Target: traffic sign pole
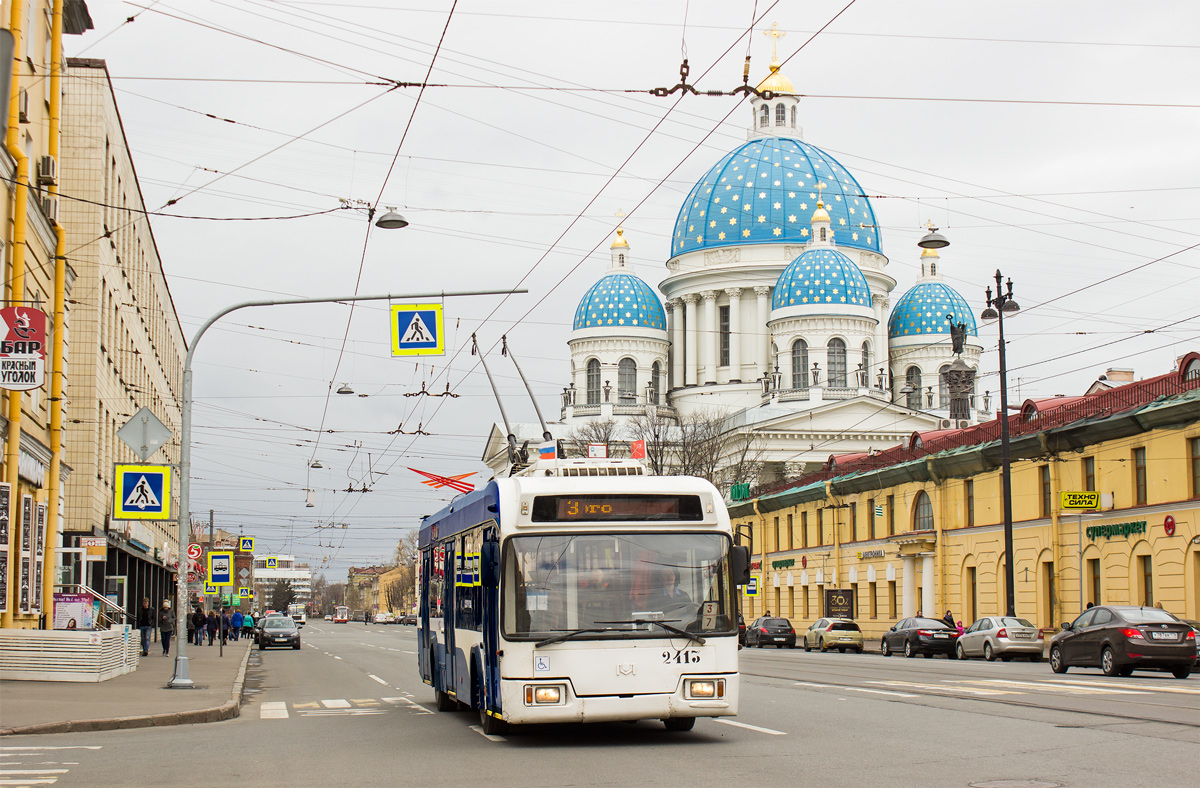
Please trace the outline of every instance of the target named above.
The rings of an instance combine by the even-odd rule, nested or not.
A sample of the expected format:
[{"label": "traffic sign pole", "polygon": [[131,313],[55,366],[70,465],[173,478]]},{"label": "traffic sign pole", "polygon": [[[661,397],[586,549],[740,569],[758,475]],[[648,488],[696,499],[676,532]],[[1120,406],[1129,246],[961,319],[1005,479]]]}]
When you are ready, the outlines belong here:
[{"label": "traffic sign pole", "polygon": [[[183,366],[181,392],[181,420],[179,478],[179,515],[177,519],[180,537],[177,544],[182,544],[184,531],[190,524],[190,483],[191,459],[193,356],[200,340],[209,328],[221,318],[237,310],[254,307],[328,303],[457,297],[465,296],[503,295],[528,293],[527,289],[493,290],[373,295],[352,295],[335,298],[306,298],[248,301],[231,305],[215,313],[197,330],[186,352]],[[195,685],[190,677],[186,649],[185,638],[180,638],[176,652],[175,672],[167,687],[194,689]],[[186,583],[177,583],[177,633],[186,631],[185,609],[187,596]]]}]

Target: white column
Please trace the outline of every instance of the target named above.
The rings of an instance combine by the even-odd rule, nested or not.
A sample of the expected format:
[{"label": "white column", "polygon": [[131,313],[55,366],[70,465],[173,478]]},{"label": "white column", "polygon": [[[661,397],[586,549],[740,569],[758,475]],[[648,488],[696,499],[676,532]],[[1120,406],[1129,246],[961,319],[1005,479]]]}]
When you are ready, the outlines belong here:
[{"label": "white column", "polygon": [[916,562],[914,556],[902,555],[902,595],[901,616],[906,618],[914,616],[917,611],[916,586]]},{"label": "white column", "polygon": [[931,553],[922,557],[922,610],[925,615],[934,618],[939,618],[938,612],[935,608],[934,589],[934,557]]},{"label": "white column", "polygon": [[769,296],[772,289],[768,286],[756,286],[755,290],[757,301],[757,325],[755,326],[758,351],[754,356],[759,368],[760,377],[770,373],[770,338],[767,326],[770,315],[770,305]]},{"label": "white column", "polygon": [[875,341],[872,348],[874,356],[872,373],[869,378],[871,387],[876,386],[880,367],[885,371],[884,388],[888,387],[886,375],[890,367],[889,363],[887,313],[890,302],[888,298],[876,295],[872,298],[878,322]]},{"label": "white column", "polygon": [[698,327],[697,304],[698,298],[696,294],[687,294],[682,297],[685,305],[686,317],[686,329],[684,363],[685,374],[684,385],[692,386],[697,384],[698,372]]},{"label": "white column", "polygon": [[742,288],[729,288],[724,291],[729,298],[730,310],[730,357],[729,374],[730,382],[740,382],[742,377],[740,305]]},{"label": "white column", "polygon": [[682,387],[684,383],[684,332],[683,303],[678,299],[672,299],[668,304],[673,319],[672,326],[672,344],[671,348],[672,364],[672,378],[669,384],[670,387]]},{"label": "white column", "polygon": [[703,346],[704,383],[717,383],[717,368],[719,341],[719,329],[717,299],[718,291],[710,290],[701,293],[705,303],[705,327],[704,332],[706,336]]}]

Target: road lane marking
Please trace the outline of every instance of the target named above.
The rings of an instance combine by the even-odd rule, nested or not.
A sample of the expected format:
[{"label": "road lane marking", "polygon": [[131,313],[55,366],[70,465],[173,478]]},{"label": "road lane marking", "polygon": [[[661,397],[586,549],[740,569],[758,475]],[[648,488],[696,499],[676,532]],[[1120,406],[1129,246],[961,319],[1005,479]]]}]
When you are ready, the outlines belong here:
[{"label": "road lane marking", "polygon": [[1149,694],[1134,690],[1086,686],[1072,687],[1032,681],[1021,681],[998,679],[988,679],[986,680],[947,680],[947,683],[956,684],[964,683],[971,684],[980,684],[986,686],[999,685],[1016,689],[1025,689],[1033,691],[1053,691],[1080,694]]},{"label": "road lane marking", "polygon": [[32,785],[53,784],[58,780],[57,776],[51,778],[11,779],[0,779],[0,785],[25,786]]},{"label": "road lane marking", "polygon": [[381,684],[385,686],[390,686],[386,681],[377,676],[373,674],[368,674],[369,678],[370,678]]},{"label": "road lane marking", "polygon": [[337,660],[341,660],[344,659],[340,656],[334,655],[333,658]]},{"label": "road lane marking", "polygon": [[970,695],[987,696],[1022,694],[1027,694],[1021,691],[967,687],[955,687],[944,685],[935,685],[902,681],[870,681],[866,683],[916,690],[925,690],[934,694],[950,695],[962,693]]},{"label": "road lane marking", "polygon": [[94,746],[74,745],[72,746],[6,746],[0,747],[0,751],[17,751],[21,752],[39,750],[69,750],[74,749],[97,750],[101,749],[101,746]]},{"label": "road lane marking", "polygon": [[718,723],[734,726],[759,732],[770,735],[787,735],[786,732],[780,731],[722,718],[715,718],[714,721]]},{"label": "road lane marking", "polygon": [[24,774],[35,775],[64,774],[70,771],[66,769],[32,769],[26,770],[4,769],[0,771],[0,775],[20,775]]},{"label": "road lane marking", "polygon": [[417,653],[413,651],[402,651],[401,653],[410,654],[410,655],[414,655]]},{"label": "road lane marking", "polygon": [[1060,684],[1070,684],[1086,686],[1097,686],[1136,689],[1151,692],[1162,692],[1200,695],[1200,689],[1191,689],[1173,686],[1153,686],[1145,684],[1123,683],[1116,683],[1105,681],[1093,681],[1066,679],[1047,679],[1047,683]]},{"label": "road lane marking", "polygon": [[471,725],[470,729],[478,733],[485,738],[493,742],[506,742],[507,738],[503,736],[485,733],[480,725]]},{"label": "road lane marking", "polygon": [[292,707],[297,710],[306,709],[316,709],[321,708],[320,704],[315,701],[309,702],[292,703]]},{"label": "road lane marking", "polygon": [[330,709],[347,708],[351,707],[349,701],[342,699],[327,699],[325,700],[321,700],[322,705],[326,708]]},{"label": "road lane marking", "polygon": [[434,712],[427,708],[407,698],[397,698],[398,701],[405,703],[423,713],[432,715]]},{"label": "road lane marking", "polygon": [[385,711],[377,709],[320,709],[322,710],[304,711],[299,712],[301,717],[317,717],[340,716],[362,716],[384,714]]},{"label": "road lane marking", "polygon": [[918,695],[892,691],[858,687],[845,687],[844,689],[852,691],[885,695],[907,698],[913,698],[918,697]]},{"label": "road lane marking", "polygon": [[351,703],[357,706],[380,706],[380,701],[375,699],[350,699]]},{"label": "road lane marking", "polygon": [[286,702],[264,702],[260,707],[260,719],[285,719],[289,718]]}]

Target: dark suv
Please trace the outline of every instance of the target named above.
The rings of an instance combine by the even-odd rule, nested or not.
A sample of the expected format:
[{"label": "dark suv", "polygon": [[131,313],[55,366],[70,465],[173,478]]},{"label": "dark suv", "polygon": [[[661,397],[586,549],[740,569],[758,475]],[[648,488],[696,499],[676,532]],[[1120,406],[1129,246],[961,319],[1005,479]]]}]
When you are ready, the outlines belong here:
[{"label": "dark suv", "polygon": [[1054,673],[1065,673],[1070,666],[1099,667],[1107,676],[1128,676],[1136,669],[1167,669],[1178,679],[1185,679],[1189,676],[1197,654],[1195,630],[1165,610],[1153,607],[1107,606],[1089,608],[1073,622],[1063,623],[1062,630],[1051,639],[1049,660]]}]

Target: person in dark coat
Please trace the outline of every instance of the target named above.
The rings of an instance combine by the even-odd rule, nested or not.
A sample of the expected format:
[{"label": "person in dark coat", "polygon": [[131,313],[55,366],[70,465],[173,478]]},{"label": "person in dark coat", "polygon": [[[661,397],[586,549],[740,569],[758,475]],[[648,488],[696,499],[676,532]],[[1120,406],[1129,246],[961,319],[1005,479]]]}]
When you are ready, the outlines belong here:
[{"label": "person in dark coat", "polygon": [[175,624],[175,617],[168,601],[164,601],[162,607],[159,612],[159,621],[160,637],[163,649],[163,656],[169,656],[169,650],[171,638],[174,632]]},{"label": "person in dark coat", "polygon": [[212,647],[219,625],[219,619],[215,611],[211,610],[207,613],[206,625],[208,636],[208,645]]},{"label": "person in dark coat", "polygon": [[142,604],[137,613],[136,624],[141,636],[141,656],[148,656],[148,652],[151,634],[157,623],[157,617],[155,611],[150,605],[150,600],[143,597]]},{"label": "person in dark coat", "polygon": [[223,644],[228,642],[231,620],[230,615],[227,611],[223,611],[220,619],[221,631],[221,639]]},{"label": "person in dark coat", "polygon": [[942,620],[952,629],[956,628],[956,622],[951,611],[947,610],[945,615]]},{"label": "person in dark coat", "polygon": [[193,643],[198,646],[203,644],[205,630],[207,625],[207,618],[201,608],[197,606],[192,615],[193,626],[195,631],[195,635]]}]

